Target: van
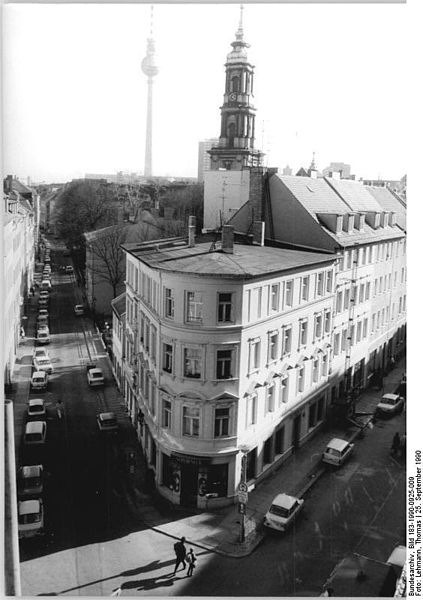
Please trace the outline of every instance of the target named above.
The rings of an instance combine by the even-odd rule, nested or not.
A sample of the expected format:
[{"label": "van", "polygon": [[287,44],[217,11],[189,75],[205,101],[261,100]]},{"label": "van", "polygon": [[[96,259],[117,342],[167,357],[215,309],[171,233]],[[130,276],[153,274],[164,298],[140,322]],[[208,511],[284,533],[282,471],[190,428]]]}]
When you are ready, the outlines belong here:
[{"label": "van", "polygon": [[340,466],[349,458],[353,451],[354,445],[345,440],[337,438],[333,438],[328,444],[325,450],[322,455],[322,461],[328,464],[336,466]]},{"label": "van", "polygon": [[43,504],[41,499],[33,499],[31,500],[26,500],[18,502],[18,534],[20,538],[25,537],[31,537],[40,533],[42,533],[44,525],[44,519]]},{"label": "van", "polygon": [[24,437],[24,445],[37,445],[44,444],[46,439],[46,421],[31,421],[26,424],[25,432]]}]

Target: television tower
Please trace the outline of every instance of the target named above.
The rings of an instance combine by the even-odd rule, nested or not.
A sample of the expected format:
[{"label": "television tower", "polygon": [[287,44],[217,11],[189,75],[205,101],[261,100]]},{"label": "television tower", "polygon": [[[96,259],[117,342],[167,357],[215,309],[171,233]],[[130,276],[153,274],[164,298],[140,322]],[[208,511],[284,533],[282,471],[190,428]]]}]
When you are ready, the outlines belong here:
[{"label": "television tower", "polygon": [[151,6],[150,19],[150,35],[147,41],[147,51],[146,55],[142,61],[141,66],[143,72],[147,77],[148,94],[147,101],[147,114],[146,127],[145,152],[144,177],[152,177],[152,120],[153,98],[153,78],[157,75],[159,70],[155,61],[155,47],[153,37],[153,6]]}]

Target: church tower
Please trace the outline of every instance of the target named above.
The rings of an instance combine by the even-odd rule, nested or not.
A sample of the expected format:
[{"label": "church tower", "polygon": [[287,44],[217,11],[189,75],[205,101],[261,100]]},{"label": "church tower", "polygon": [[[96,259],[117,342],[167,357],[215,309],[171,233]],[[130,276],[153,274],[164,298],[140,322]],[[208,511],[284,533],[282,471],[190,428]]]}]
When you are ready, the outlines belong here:
[{"label": "church tower", "polygon": [[211,158],[210,170],[204,174],[204,230],[213,230],[226,223],[241,206],[250,199],[250,194],[253,187],[257,192],[257,184],[262,180],[262,152],[254,148],[255,134],[255,109],[253,105],[254,81],[254,67],[249,61],[247,55],[248,43],[244,40],[243,19],[243,8],[241,5],[239,26],[235,36],[235,40],[231,43],[232,49],[227,56],[223,104],[220,108],[221,114],[221,127],[218,145],[208,151]]},{"label": "church tower", "polygon": [[243,22],[243,8],[242,5],[239,25],[235,41],[231,43],[232,51],[227,55],[224,99],[223,104],[220,108],[221,112],[221,129],[218,147],[214,147],[209,151],[212,161],[212,169],[231,169],[240,170],[245,167],[260,166],[263,154],[259,151],[254,149],[255,127],[255,109],[252,103],[254,88],[254,67],[248,60],[247,53],[248,43],[244,41]]}]

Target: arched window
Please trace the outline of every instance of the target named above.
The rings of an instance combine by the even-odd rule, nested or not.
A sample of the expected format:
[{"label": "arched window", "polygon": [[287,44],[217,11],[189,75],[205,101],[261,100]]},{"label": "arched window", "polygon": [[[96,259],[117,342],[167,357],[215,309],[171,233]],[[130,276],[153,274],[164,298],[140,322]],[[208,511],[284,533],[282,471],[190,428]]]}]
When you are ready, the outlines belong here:
[{"label": "arched window", "polygon": [[234,146],[234,140],[236,132],[236,128],[235,123],[234,124],[233,122],[229,124],[228,131],[228,141],[229,147],[233,148]]},{"label": "arched window", "polygon": [[240,80],[238,76],[234,76],[231,81],[232,87],[232,92],[239,92],[240,90]]}]

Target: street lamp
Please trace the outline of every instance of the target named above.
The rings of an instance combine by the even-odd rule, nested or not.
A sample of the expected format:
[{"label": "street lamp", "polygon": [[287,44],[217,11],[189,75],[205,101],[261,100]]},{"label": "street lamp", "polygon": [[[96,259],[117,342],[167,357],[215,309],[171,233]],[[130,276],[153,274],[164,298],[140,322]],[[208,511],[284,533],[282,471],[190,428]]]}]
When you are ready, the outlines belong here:
[{"label": "street lamp", "polygon": [[247,456],[249,448],[245,446],[240,448],[242,454],[241,459],[241,479],[238,488],[238,511],[241,516],[240,525],[240,543],[243,543],[245,540],[245,520],[248,497],[247,474]]}]

